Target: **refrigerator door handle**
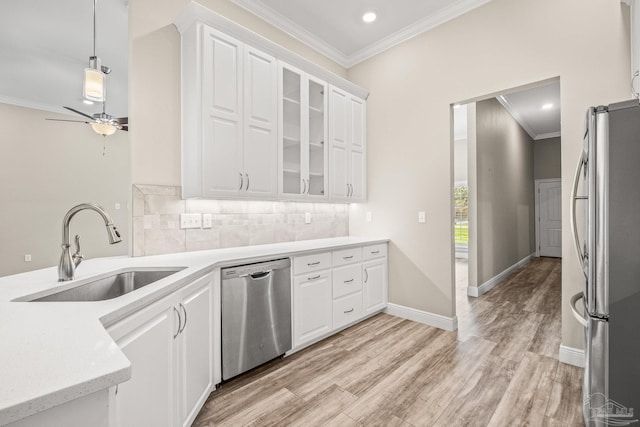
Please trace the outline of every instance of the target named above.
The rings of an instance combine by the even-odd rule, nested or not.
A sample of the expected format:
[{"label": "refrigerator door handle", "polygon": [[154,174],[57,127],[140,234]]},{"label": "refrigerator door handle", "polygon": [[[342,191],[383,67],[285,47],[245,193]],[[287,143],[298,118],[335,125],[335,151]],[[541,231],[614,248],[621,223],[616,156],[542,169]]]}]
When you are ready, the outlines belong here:
[{"label": "refrigerator door handle", "polygon": [[574,240],[574,242],[580,265],[584,272],[584,254],[580,242],[577,228],[576,213],[576,202],[579,200],[588,200],[588,196],[578,196],[577,193],[581,174],[586,163],[585,155],[583,153],[577,166],[572,188],[570,210],[570,216],[571,228]]},{"label": "refrigerator door handle", "polygon": [[577,301],[583,299],[584,297],[584,292],[580,292],[571,297],[570,304],[572,313],[574,316],[583,327],[587,328],[587,322],[584,317],[584,316],[579,313],[576,307],[576,305]]}]

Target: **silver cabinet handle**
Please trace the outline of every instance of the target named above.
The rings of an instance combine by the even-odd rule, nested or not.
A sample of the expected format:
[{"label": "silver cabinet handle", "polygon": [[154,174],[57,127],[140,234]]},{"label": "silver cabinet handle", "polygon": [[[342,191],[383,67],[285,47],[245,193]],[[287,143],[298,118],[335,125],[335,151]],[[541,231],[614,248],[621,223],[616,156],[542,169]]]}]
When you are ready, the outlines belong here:
[{"label": "silver cabinet handle", "polygon": [[184,324],[180,332],[181,333],[183,332],[187,325],[187,313],[186,309],[182,303],[179,304],[181,308],[184,313]]},{"label": "silver cabinet handle", "polygon": [[182,326],[182,321],[181,316],[179,312],[175,306],[173,308],[178,317],[179,322],[178,325],[178,329],[174,335],[173,337],[174,339],[180,334]]},{"label": "silver cabinet handle", "polygon": [[302,179],[304,187],[303,190],[302,195],[306,194],[307,188],[306,180],[304,178]]},{"label": "silver cabinet handle", "polygon": [[343,260],[348,260],[353,258],[353,255],[349,256],[347,256],[343,257]]},{"label": "silver cabinet handle", "polygon": [[368,271],[365,267],[364,271],[365,273],[365,278],[364,283],[367,283],[368,281]]},{"label": "silver cabinet handle", "polygon": [[249,189],[250,181],[249,176],[246,172],[245,174],[247,181],[247,183],[245,191],[248,191]]},{"label": "silver cabinet handle", "polygon": [[350,197],[352,197],[354,192],[353,185],[351,184],[349,184],[351,190],[350,193]]},{"label": "silver cabinet handle", "polygon": [[306,194],[309,194],[310,188],[310,184],[309,179],[306,179],[306,184],[307,182],[306,189]]},{"label": "silver cabinet handle", "polygon": [[350,196],[349,192],[350,194],[350,188],[348,182],[346,185],[347,188],[346,197],[349,197]]},{"label": "silver cabinet handle", "polygon": [[371,254],[377,254],[381,251],[377,250],[375,251],[371,251]]},{"label": "silver cabinet handle", "polygon": [[352,308],[349,310],[343,312],[346,314],[350,313],[354,311],[354,308]]},{"label": "silver cabinet handle", "polygon": [[576,307],[575,306],[578,300],[583,299],[584,297],[584,292],[580,292],[571,297],[570,304],[570,305],[572,312],[574,316],[582,326],[586,328],[587,326],[587,322],[583,316],[578,312]]},{"label": "silver cabinet handle", "polygon": [[348,283],[354,282],[354,279],[353,278],[345,281],[344,282],[345,284]]},{"label": "silver cabinet handle", "polygon": [[115,392],[114,395],[117,396],[119,389],[119,384],[116,384]]},{"label": "silver cabinet handle", "polygon": [[583,153],[577,166],[572,188],[570,210],[570,224],[579,261],[581,268],[584,269],[584,264],[585,258],[581,247],[577,228],[576,215],[576,202],[579,200],[588,200],[588,196],[577,196],[577,192],[581,174],[583,169],[587,162]]},{"label": "silver cabinet handle", "polygon": [[308,277],[309,282],[310,281],[319,279],[321,276],[322,275],[318,275],[313,277]]},{"label": "silver cabinet handle", "polygon": [[316,262],[309,263],[306,265],[311,266],[319,265],[320,263],[320,261],[316,261]]},{"label": "silver cabinet handle", "polygon": [[239,190],[242,190],[244,183],[244,178],[242,173],[239,173],[240,177],[240,185]]}]

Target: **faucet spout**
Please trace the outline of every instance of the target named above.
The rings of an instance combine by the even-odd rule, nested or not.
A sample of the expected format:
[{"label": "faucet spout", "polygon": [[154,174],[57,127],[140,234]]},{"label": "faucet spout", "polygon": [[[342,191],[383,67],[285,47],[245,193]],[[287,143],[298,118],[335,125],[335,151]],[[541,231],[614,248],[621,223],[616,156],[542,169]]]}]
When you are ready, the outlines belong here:
[{"label": "faucet spout", "polygon": [[92,210],[96,212],[103,218],[107,231],[109,244],[113,244],[121,242],[121,236],[114,225],[110,216],[106,210],[100,206],[89,203],[82,203],[70,209],[66,214],[63,220],[62,235],[62,253],[58,267],[59,281],[66,281],[73,280],[75,273],[75,268],[79,265],[83,258],[80,251],[79,236],[76,236],[76,254],[70,255],[70,223],[72,218],[79,212],[85,210]]}]

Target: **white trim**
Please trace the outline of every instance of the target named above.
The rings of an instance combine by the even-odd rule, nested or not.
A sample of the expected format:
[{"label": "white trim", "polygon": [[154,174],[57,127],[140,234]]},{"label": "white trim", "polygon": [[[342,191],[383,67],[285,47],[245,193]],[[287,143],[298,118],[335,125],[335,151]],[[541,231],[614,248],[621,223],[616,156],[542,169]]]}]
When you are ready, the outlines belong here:
[{"label": "white trim", "polygon": [[529,263],[534,254],[532,253],[516,263],[506,269],[497,275],[493,277],[479,286],[467,286],[467,296],[478,297],[484,294],[490,290],[501,282],[508,276],[516,270],[520,268]]},{"label": "white trim", "polygon": [[260,50],[290,65],[300,69],[320,79],[360,98],[366,100],[369,94],[367,90],[301,56],[285,48],[257,33],[252,31],[192,0],[175,20],[174,24],[182,36],[194,23],[202,23],[224,33],[229,36]]},{"label": "white trim", "polygon": [[449,317],[444,316],[404,306],[392,303],[388,303],[385,313],[417,322],[449,331],[455,331],[458,326],[457,316]]},{"label": "white trim", "polygon": [[584,368],[585,364],[585,357],[584,350],[574,348],[566,346],[561,344],[559,350],[559,361],[563,363],[568,364],[579,367]]},{"label": "white trim", "polygon": [[231,0],[232,2],[245,9],[281,30],[328,57],[345,68],[349,68],[390,48],[451,20],[487,3],[492,0],[459,0],[435,13],[412,24],[350,55],[346,55],[342,52],[308,31],[296,23],[276,12],[260,1],[252,0]]},{"label": "white trim", "polygon": [[0,103],[3,103],[16,106],[51,112],[56,113],[73,116],[70,112],[62,107],[54,105],[47,104],[35,102],[27,100],[9,97],[0,94]]},{"label": "white trim", "polygon": [[524,120],[516,111],[511,105],[506,98],[502,94],[496,98],[502,105],[530,136],[531,138],[535,140],[537,135],[533,132],[529,126]]},{"label": "white trim", "polygon": [[562,184],[561,178],[553,178],[549,179],[538,179],[534,181],[535,213],[534,224],[535,222],[535,249],[536,247],[535,256],[540,258],[540,250],[541,246],[540,241],[540,199],[539,201],[540,193],[540,184],[543,183],[559,182],[561,186]]},{"label": "white trim", "polygon": [[546,139],[559,137],[561,136],[561,132],[559,131],[555,132],[554,132],[542,134],[539,134],[533,139],[537,141]]}]

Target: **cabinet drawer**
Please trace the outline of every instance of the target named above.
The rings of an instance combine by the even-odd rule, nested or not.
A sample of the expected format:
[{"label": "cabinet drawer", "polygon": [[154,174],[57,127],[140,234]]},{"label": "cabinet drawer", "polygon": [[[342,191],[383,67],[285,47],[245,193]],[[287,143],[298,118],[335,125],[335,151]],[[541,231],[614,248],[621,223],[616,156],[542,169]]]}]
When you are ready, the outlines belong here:
[{"label": "cabinet drawer", "polygon": [[359,247],[336,251],[332,252],[333,264],[334,267],[352,263],[359,262],[362,258],[362,249]]},{"label": "cabinet drawer", "polygon": [[294,275],[303,274],[309,272],[327,269],[331,267],[331,253],[327,252],[325,253],[321,253],[303,256],[294,258]]},{"label": "cabinet drawer", "polygon": [[362,290],[362,270],[360,264],[356,264],[333,269],[333,298],[335,299]]},{"label": "cabinet drawer", "polygon": [[362,256],[363,260],[365,260],[387,256],[387,243],[378,244],[374,245],[366,246],[362,248],[363,255]]},{"label": "cabinet drawer", "polygon": [[363,314],[363,296],[362,292],[358,292],[351,295],[346,296],[333,301],[333,328],[334,330],[357,320],[361,318]]}]

